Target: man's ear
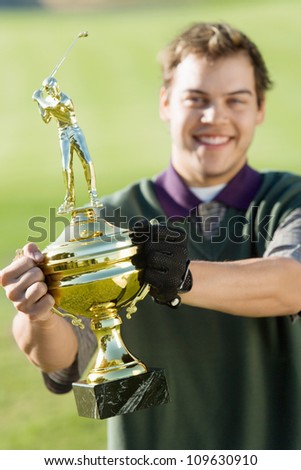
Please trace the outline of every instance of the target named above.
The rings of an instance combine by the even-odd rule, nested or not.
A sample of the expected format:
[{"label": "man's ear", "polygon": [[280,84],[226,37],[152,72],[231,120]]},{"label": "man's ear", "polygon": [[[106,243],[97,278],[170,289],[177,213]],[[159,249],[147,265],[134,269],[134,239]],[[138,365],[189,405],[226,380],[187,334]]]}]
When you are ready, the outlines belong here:
[{"label": "man's ear", "polygon": [[263,123],[265,116],[265,99],[262,99],[262,100],[258,109],[256,121],[256,124],[259,125]]},{"label": "man's ear", "polygon": [[160,108],[159,106],[160,116],[161,120],[167,122],[170,120],[170,116],[169,97],[169,91],[165,88],[167,87],[161,87],[160,92]]}]

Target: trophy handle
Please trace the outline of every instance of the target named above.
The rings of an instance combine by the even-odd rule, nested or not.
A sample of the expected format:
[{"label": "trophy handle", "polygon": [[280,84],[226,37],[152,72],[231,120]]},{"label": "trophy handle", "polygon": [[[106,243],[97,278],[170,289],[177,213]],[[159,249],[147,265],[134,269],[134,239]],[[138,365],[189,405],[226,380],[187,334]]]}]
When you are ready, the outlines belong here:
[{"label": "trophy handle", "polygon": [[71,322],[74,326],[78,326],[80,329],[84,329],[85,327],[81,319],[72,314],[68,313],[63,310],[60,310],[55,306],[51,308],[51,310],[52,312],[62,317],[67,317],[72,318]]},{"label": "trophy handle", "polygon": [[139,291],[138,292],[135,298],[131,301],[130,305],[126,308],[126,317],[127,319],[131,319],[132,314],[136,312],[137,310],[136,303],[141,300],[143,300],[148,293],[150,289],[150,285],[148,284],[143,284]]}]

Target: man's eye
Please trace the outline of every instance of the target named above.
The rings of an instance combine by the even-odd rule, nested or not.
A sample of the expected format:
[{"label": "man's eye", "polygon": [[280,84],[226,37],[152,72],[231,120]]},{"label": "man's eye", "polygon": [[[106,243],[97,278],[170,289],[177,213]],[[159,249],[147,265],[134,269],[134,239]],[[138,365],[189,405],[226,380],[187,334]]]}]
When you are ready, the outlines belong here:
[{"label": "man's eye", "polygon": [[186,97],[184,101],[188,104],[199,106],[204,106],[204,105],[208,104],[206,100],[204,98],[196,96],[189,96],[191,97]]},{"label": "man's eye", "polygon": [[245,100],[244,100],[240,98],[230,98],[228,101],[229,104],[234,105],[243,105],[245,104]]}]

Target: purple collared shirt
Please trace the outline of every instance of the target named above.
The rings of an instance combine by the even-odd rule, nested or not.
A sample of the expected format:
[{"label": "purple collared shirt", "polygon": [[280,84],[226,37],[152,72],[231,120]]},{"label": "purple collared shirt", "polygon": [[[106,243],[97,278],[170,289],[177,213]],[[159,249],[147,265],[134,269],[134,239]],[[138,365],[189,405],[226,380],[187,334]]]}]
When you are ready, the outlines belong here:
[{"label": "purple collared shirt", "polygon": [[[186,217],[189,213],[191,209],[199,205],[202,201],[195,196],[171,164],[168,168],[155,179],[155,189],[156,195],[165,213],[168,217],[177,216]],[[262,178],[261,174],[245,164],[243,167],[223,189],[217,195],[214,200],[222,203],[228,206],[241,210],[246,210],[249,206],[261,184]]]}]

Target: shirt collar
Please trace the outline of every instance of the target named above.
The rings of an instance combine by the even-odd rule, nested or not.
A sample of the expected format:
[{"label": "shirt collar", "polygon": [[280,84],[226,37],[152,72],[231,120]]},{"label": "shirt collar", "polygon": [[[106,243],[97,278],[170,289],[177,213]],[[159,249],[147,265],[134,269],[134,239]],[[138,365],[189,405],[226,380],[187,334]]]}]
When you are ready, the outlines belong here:
[{"label": "shirt collar", "polygon": [[[161,206],[168,217],[177,216],[181,216],[186,217],[193,208],[199,205],[202,201],[194,195],[186,184],[171,164],[167,169],[156,177],[155,182],[155,192]],[[246,164],[243,167],[221,191],[214,199],[215,200],[233,208],[245,211],[249,206],[261,184],[262,175]]]}]

